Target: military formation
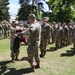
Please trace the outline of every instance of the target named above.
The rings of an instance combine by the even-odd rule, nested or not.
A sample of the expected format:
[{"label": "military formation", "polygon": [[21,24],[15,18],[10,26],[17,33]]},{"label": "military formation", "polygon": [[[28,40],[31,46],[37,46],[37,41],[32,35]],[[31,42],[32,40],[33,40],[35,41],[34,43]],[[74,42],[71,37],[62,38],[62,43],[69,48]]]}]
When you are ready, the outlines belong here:
[{"label": "military formation", "polygon": [[11,24],[5,21],[3,22],[1,22],[0,25],[0,38],[6,38],[10,37],[10,28]]},{"label": "military formation", "polygon": [[75,42],[73,41],[74,39],[75,27],[74,22],[70,22],[66,24],[66,22],[65,22],[61,24],[61,22],[58,22],[57,25],[54,21],[52,25],[52,43],[56,43],[55,44],[56,49],[63,48],[61,47],[67,46]]},{"label": "military formation", "polygon": [[[58,50],[58,49],[69,45],[73,43],[74,51],[75,54],[75,28],[74,21],[68,22],[69,23],[63,22],[65,23],[57,22],[59,23],[54,22],[51,24],[48,23],[49,17],[43,17],[41,22],[40,20],[40,24],[39,21],[36,20],[36,16],[34,14],[30,14],[28,17],[28,21],[26,23],[25,21],[23,25],[19,23],[16,23],[15,19],[14,21],[12,21],[11,25],[10,23],[6,23],[6,22],[0,24],[0,38],[3,37],[5,38],[10,37],[10,43],[11,57],[13,64],[14,62],[19,60],[18,58],[20,50],[20,44],[21,46],[20,42],[22,37],[26,35],[28,36],[27,45],[28,43],[27,53],[28,57],[28,61],[31,67],[33,72],[34,72],[36,68],[40,68],[40,58],[46,57],[45,56],[47,51],[46,46],[47,48],[47,45],[51,44],[55,44],[55,49]],[[40,50],[40,55],[39,52],[39,48]],[[36,62],[36,65],[33,63]]]}]

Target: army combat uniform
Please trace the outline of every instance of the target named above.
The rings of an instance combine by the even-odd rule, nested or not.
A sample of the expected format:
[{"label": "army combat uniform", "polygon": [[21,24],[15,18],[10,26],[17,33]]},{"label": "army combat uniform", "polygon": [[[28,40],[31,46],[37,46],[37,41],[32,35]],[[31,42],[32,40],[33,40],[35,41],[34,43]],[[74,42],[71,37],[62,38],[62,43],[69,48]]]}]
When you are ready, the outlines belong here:
[{"label": "army combat uniform", "polygon": [[56,38],[55,45],[56,49],[58,49],[62,47],[62,43],[63,35],[63,28],[60,26],[58,26],[56,30]]},{"label": "army combat uniform", "polygon": [[[18,55],[19,55],[19,47],[17,47],[17,45],[18,43],[16,44],[15,43],[17,39],[14,37],[16,33],[17,27],[14,27],[12,26],[10,27],[10,34],[12,35],[10,36],[10,50],[11,50],[11,58],[12,58],[12,62],[14,62],[14,60],[18,60]],[[17,47],[17,48],[16,47]]]},{"label": "army combat uniform", "polygon": [[[40,50],[41,52],[40,57],[41,57],[45,56],[46,52],[46,48],[50,37],[50,25],[46,22],[45,24],[41,25],[41,39]],[[46,20],[45,17],[44,20]]]},{"label": "army combat uniform", "polygon": [[[38,48],[40,45],[41,32],[41,28],[40,24],[36,21],[32,23],[28,26],[30,27],[28,28],[24,31],[22,33],[24,36],[25,34],[28,35],[28,43],[27,41],[28,45],[27,51],[28,57],[28,62],[29,62],[31,67],[33,68],[35,66],[34,63],[34,59],[37,65],[36,64],[36,68],[38,66],[39,68],[40,61]],[[32,30],[33,28],[33,32]],[[32,16],[32,15],[31,14],[31,16]]]}]

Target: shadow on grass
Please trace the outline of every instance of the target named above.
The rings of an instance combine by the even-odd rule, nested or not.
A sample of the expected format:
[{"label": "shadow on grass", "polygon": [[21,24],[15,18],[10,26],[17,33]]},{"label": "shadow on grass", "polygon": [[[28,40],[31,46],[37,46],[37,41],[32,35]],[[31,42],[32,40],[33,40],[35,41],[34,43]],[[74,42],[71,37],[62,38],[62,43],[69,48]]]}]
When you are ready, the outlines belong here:
[{"label": "shadow on grass", "polygon": [[9,70],[10,71],[4,74],[5,75],[20,75],[30,73],[32,72],[32,69],[30,68],[21,69],[17,70],[14,68],[8,68]]},{"label": "shadow on grass", "polygon": [[7,66],[6,65],[12,61],[3,61],[1,62],[0,63],[0,75],[4,73],[7,69]]},{"label": "shadow on grass", "polygon": [[22,57],[21,61],[28,61],[28,57]]},{"label": "shadow on grass", "polygon": [[32,72],[32,69],[30,68],[28,68],[16,70],[16,68],[12,68],[14,67],[10,68],[6,65],[12,62],[9,60],[7,61],[1,61],[0,64],[0,75],[20,75],[30,73]]},{"label": "shadow on grass", "polygon": [[72,50],[67,50],[66,53],[63,53],[59,56],[63,57],[64,56],[69,56],[67,57],[72,56],[74,56],[75,54],[75,52],[73,48],[70,49]]},{"label": "shadow on grass", "polygon": [[49,47],[51,48],[46,50],[49,52],[50,51],[56,51],[56,47]]}]

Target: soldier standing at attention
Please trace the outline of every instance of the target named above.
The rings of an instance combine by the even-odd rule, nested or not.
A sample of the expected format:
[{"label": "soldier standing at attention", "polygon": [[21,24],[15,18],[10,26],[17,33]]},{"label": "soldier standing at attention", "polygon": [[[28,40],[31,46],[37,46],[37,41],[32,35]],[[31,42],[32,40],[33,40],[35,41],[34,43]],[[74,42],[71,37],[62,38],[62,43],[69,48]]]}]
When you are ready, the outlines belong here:
[{"label": "soldier standing at attention", "polygon": [[52,34],[51,32],[52,38],[52,44],[55,43],[55,38],[57,25],[56,26],[56,22],[53,22],[52,27]]},{"label": "soldier standing at attention", "polygon": [[62,43],[63,33],[63,29],[61,25],[61,22],[58,22],[58,26],[56,30],[56,38],[55,45],[56,49],[58,49],[62,47]]},{"label": "soldier standing at attention", "polygon": [[[35,71],[35,68],[40,68],[40,63],[39,52],[38,48],[40,45],[41,32],[41,28],[40,24],[36,21],[36,18],[34,14],[30,14],[28,18],[28,19],[30,23],[29,27],[27,28],[26,29],[26,30],[21,33],[23,35],[28,34],[28,46],[27,50],[28,58],[28,62],[29,62],[33,72]],[[34,64],[34,59],[36,63],[36,65],[34,65]]]},{"label": "soldier standing at attention", "polygon": [[49,33],[50,35],[50,26],[47,22],[49,18],[48,17],[44,17],[43,20],[43,24],[41,26],[41,38],[40,51],[41,52],[40,57],[44,57],[46,53],[46,48],[50,37]]},{"label": "soldier standing at attention", "polygon": [[69,31],[69,29],[67,25],[66,26],[66,22],[65,21],[62,25],[63,31],[64,29],[63,36],[63,46],[67,46],[68,44]]}]

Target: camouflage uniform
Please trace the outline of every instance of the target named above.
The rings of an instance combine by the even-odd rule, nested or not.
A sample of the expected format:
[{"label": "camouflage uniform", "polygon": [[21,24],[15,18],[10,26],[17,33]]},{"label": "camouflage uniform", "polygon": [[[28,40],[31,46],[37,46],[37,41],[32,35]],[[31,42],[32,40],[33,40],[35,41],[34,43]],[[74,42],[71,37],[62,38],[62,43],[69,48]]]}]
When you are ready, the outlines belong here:
[{"label": "camouflage uniform", "polygon": [[[10,45],[11,55],[12,61],[18,58],[19,52],[19,47],[16,51],[14,48],[14,44],[15,40],[14,36],[16,33],[17,27],[13,27],[13,23],[12,26],[10,28],[10,35],[11,33],[10,40]],[[15,45],[16,47],[16,44]]]},{"label": "camouflage uniform", "polygon": [[[55,45],[57,50],[58,48],[62,47],[62,42],[63,32],[63,28],[61,27],[61,23],[59,23],[57,28],[56,31],[56,38]],[[59,27],[59,25],[60,25],[60,26]]]},{"label": "camouflage uniform", "polygon": [[55,22],[53,22],[52,29],[52,34],[51,32],[52,38],[52,43],[56,43],[55,42],[56,30],[57,27]]},{"label": "camouflage uniform", "polygon": [[74,27],[71,26],[71,23],[68,24],[69,32],[69,36],[68,41],[68,45],[72,44],[72,39],[73,35]]},{"label": "camouflage uniform", "polygon": [[65,24],[62,25],[64,31],[63,34],[63,46],[67,46],[68,45],[68,41],[69,33],[69,29],[67,25]]},{"label": "camouflage uniform", "polygon": [[10,37],[10,24],[8,22],[8,25],[7,36]]},{"label": "camouflage uniform", "polygon": [[[36,62],[38,66],[40,62],[39,55],[38,47],[40,46],[40,42],[41,32],[41,28],[40,24],[36,21],[35,21],[29,25],[29,29],[28,27],[25,31],[22,32],[23,35],[28,34],[28,49],[27,47],[28,60],[30,64],[30,65],[33,69],[34,65],[34,59]],[[31,18],[32,17],[35,15],[31,14]],[[32,31],[32,29],[33,29],[33,30]]]},{"label": "camouflage uniform", "polygon": [[2,25],[0,23],[0,37],[2,37]]},{"label": "camouflage uniform", "polygon": [[4,24],[4,38],[7,38],[7,34],[8,26],[5,22]]},{"label": "camouflage uniform", "polygon": [[[46,52],[46,48],[49,40],[50,38],[50,25],[46,22],[45,24],[41,25],[41,41],[40,48],[41,54],[40,55],[41,57],[45,56]],[[46,18],[43,18],[43,20],[46,20]]]},{"label": "camouflage uniform", "polygon": [[74,31],[73,38],[73,42],[74,52],[75,54],[75,24],[74,27]]}]

